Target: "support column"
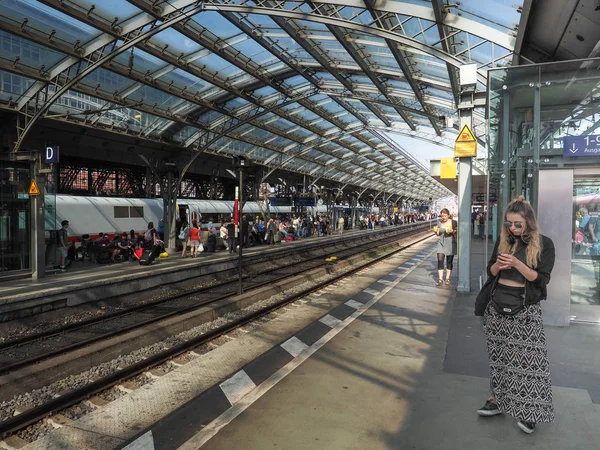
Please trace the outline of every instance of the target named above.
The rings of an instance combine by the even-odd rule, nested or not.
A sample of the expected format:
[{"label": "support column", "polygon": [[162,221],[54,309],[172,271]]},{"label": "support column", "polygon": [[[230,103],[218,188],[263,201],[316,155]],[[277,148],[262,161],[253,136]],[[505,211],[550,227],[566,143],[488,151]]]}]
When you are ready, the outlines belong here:
[{"label": "support column", "polygon": [[46,248],[45,235],[45,210],[44,206],[45,182],[45,176],[39,172],[42,168],[41,161],[42,155],[37,151],[34,158],[31,162],[31,175],[33,180],[34,178],[41,194],[37,196],[30,196],[30,257],[33,279],[40,279],[45,277],[45,270],[46,266],[45,261],[46,257],[45,252]]},{"label": "support column", "polygon": [[534,176],[531,184],[531,196],[530,201],[535,211],[537,211],[538,203],[539,179],[540,155],[540,129],[541,101],[540,84],[539,82],[535,84],[534,93],[533,125],[533,161],[531,174]]},{"label": "support column", "polygon": [[502,166],[501,183],[501,202],[498,209],[499,214],[503,214],[510,200],[510,121],[510,93],[504,90],[503,95],[502,125],[501,123],[502,141],[502,151],[501,162]]},{"label": "support column", "polygon": [[149,199],[152,195],[152,188],[154,181],[153,171],[148,167],[146,167],[146,178],[145,193],[145,197]]},{"label": "support column", "polygon": [[[457,292],[469,292],[471,283],[471,241],[472,237],[471,226],[472,178],[472,157],[459,157],[458,184],[458,202],[459,206],[458,229],[458,277]],[[469,94],[461,94],[459,105],[459,131],[466,125],[473,131],[472,120],[473,104],[471,100],[463,102],[463,98]]]},{"label": "support column", "polygon": [[175,232],[176,210],[176,204],[178,195],[177,182],[174,178],[173,167],[169,167],[167,171],[167,179],[165,188],[162,196],[163,198],[163,217],[164,237],[165,247],[169,253],[174,253],[177,251],[176,247]]},{"label": "support column", "polygon": [[241,167],[239,170],[239,182],[238,205],[238,221],[237,225],[238,251],[238,295],[243,295],[243,247],[244,237],[242,233],[242,225],[243,203],[244,170]]}]

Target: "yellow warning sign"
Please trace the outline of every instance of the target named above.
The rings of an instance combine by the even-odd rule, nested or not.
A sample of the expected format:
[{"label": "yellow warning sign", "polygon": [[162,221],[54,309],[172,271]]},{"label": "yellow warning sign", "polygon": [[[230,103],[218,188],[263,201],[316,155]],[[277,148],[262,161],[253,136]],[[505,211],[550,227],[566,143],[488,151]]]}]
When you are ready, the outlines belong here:
[{"label": "yellow warning sign", "polygon": [[455,157],[469,157],[477,155],[477,141],[474,135],[466,124],[465,124],[457,137],[455,141]]},{"label": "yellow warning sign", "polygon": [[32,196],[36,196],[40,195],[40,191],[34,179],[31,179],[31,181],[28,192],[28,195]]},{"label": "yellow warning sign", "polygon": [[455,158],[440,158],[440,179],[455,179],[457,176],[456,163]]}]

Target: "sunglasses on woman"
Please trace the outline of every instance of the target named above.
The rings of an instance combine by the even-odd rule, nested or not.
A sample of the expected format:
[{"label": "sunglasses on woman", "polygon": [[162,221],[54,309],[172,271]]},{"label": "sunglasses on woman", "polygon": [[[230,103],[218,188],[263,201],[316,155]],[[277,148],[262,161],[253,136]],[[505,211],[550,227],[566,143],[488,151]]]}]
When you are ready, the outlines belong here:
[{"label": "sunglasses on woman", "polygon": [[518,229],[522,228],[523,224],[522,222],[515,222],[505,221],[504,224],[507,228],[511,228],[509,227],[513,226]]}]

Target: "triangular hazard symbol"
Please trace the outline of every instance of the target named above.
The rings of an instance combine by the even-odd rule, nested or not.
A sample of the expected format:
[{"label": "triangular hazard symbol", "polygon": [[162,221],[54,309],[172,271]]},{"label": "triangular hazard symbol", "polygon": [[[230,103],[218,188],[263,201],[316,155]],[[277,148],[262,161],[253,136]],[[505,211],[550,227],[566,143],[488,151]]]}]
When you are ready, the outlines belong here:
[{"label": "triangular hazard symbol", "polygon": [[457,138],[455,142],[474,142],[476,141],[475,137],[467,125],[464,125]]},{"label": "triangular hazard symbol", "polygon": [[36,196],[40,195],[40,192],[36,183],[34,179],[32,179],[29,188],[28,195],[32,196]]}]

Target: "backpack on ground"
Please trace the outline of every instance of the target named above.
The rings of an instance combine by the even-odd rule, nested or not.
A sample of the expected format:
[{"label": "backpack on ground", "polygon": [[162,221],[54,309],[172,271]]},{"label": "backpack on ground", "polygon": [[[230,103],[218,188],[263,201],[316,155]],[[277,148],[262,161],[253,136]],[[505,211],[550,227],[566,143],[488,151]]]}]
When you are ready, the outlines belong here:
[{"label": "backpack on ground", "polygon": [[104,246],[99,249],[97,256],[97,262],[101,264],[106,264],[110,263],[112,256],[111,250],[108,246]]}]

